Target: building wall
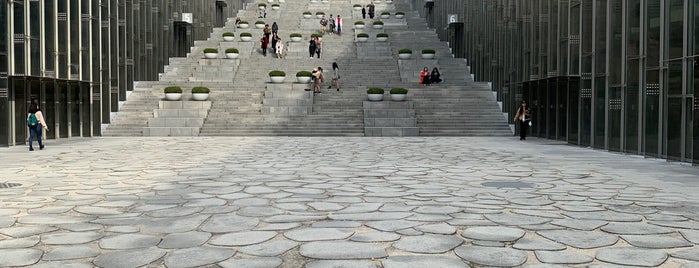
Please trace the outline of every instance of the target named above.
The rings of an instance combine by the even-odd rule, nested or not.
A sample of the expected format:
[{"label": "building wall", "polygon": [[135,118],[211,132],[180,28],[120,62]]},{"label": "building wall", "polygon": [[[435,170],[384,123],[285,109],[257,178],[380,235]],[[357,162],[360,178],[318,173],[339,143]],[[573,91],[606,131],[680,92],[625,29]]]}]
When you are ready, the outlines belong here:
[{"label": "building wall", "polygon": [[[566,141],[578,145],[687,162],[699,163],[699,99],[695,97],[695,91],[699,86],[699,0],[596,0],[592,1],[564,0],[436,0],[431,11],[425,7],[425,0],[408,0],[438,33],[442,39],[451,43],[456,56],[468,59],[477,80],[491,81],[507,111],[513,113],[523,99],[532,106],[534,126],[531,135]],[[448,27],[447,14],[457,14],[464,28]]]},{"label": "building wall", "polygon": [[[227,17],[234,17],[246,0],[218,0],[214,1],[176,0],[151,1],[147,0],[0,0],[0,37],[0,69],[0,146],[24,144],[27,136],[26,113],[28,105],[36,100],[46,115],[50,130],[45,137],[49,139],[100,135],[101,124],[110,122],[110,113],[118,111],[118,103],[125,100],[127,91],[133,90],[134,81],[156,80],[171,56],[185,56],[195,40],[206,39],[214,27],[222,27]],[[193,20],[191,24],[182,21],[182,13],[192,13]]]}]

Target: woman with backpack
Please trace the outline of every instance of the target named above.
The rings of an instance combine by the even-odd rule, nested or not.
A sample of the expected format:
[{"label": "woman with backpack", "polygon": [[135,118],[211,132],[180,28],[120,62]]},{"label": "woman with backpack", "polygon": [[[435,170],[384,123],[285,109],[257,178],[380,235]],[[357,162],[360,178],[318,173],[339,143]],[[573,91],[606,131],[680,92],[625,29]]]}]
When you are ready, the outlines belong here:
[{"label": "woman with backpack", "polygon": [[27,122],[28,127],[30,136],[29,139],[29,151],[34,151],[33,146],[33,140],[35,136],[37,140],[41,151],[45,147],[42,142],[41,138],[42,134],[42,128],[49,130],[44,120],[43,114],[36,103],[32,102],[30,105],[28,113]]}]

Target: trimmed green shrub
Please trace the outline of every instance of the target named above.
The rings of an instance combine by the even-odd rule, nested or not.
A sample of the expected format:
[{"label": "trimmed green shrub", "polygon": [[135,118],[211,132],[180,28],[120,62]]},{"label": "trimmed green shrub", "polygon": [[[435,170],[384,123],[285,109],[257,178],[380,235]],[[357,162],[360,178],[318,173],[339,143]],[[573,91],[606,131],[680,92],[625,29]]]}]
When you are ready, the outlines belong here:
[{"label": "trimmed green shrub", "polygon": [[395,15],[405,15],[405,13],[403,12],[396,12]]},{"label": "trimmed green shrub", "polygon": [[260,4],[257,5],[263,7],[264,7],[268,6],[264,3],[260,3]]},{"label": "trimmed green shrub", "polygon": [[433,49],[424,49],[420,52],[423,54],[435,54],[435,50]]},{"label": "trimmed green shrub", "polygon": [[227,37],[233,37],[235,36],[234,33],[230,32],[226,32],[222,34],[222,36]]},{"label": "trimmed green shrub", "polygon": [[244,32],[239,35],[242,37],[252,37],[252,34],[248,32]]},{"label": "trimmed green shrub", "polygon": [[352,6],[354,7],[363,7],[359,4],[355,4],[355,5]]},{"label": "trimmed green shrub", "polygon": [[390,15],[390,12],[382,12],[381,15]]},{"label": "trimmed green shrub", "polygon": [[366,24],[362,21],[357,21],[353,24],[356,25],[363,25]]},{"label": "trimmed green shrub", "polygon": [[164,89],[164,93],[182,93],[182,89],[180,87],[176,86],[170,86],[165,88]]},{"label": "trimmed green shrub", "polygon": [[303,12],[304,15],[312,15],[312,12],[308,11]]},{"label": "trimmed green shrub", "polygon": [[358,36],[356,37],[361,38],[367,38],[370,36],[366,33],[360,33],[356,35]]},{"label": "trimmed green shrub", "polygon": [[379,33],[375,36],[378,37],[386,37],[387,39],[388,35],[387,33]]},{"label": "trimmed green shrub", "polygon": [[404,88],[393,88],[390,90],[390,94],[407,94],[408,90]]},{"label": "trimmed green shrub", "polygon": [[296,73],[296,76],[299,77],[311,77],[312,75],[313,74],[309,71],[300,71]]},{"label": "trimmed green shrub", "polygon": [[280,7],[280,5],[278,4],[272,4],[272,7]]},{"label": "trimmed green shrub", "polygon": [[303,36],[299,33],[294,33],[290,34],[290,37],[301,37]]},{"label": "trimmed green shrub", "polygon": [[310,37],[323,37],[323,35],[322,34],[315,33],[310,35],[312,36]]},{"label": "trimmed green shrub", "polygon": [[380,88],[370,88],[367,90],[367,94],[384,94],[384,89]]},{"label": "trimmed green shrub", "polygon": [[285,72],[278,70],[274,70],[270,72],[269,71],[269,76],[286,76]]},{"label": "trimmed green shrub", "polygon": [[218,53],[218,50],[215,48],[205,48],[204,51],[204,53]]},{"label": "trimmed green shrub", "polygon": [[412,54],[412,50],[411,50],[407,48],[404,48],[399,50],[399,54]]},{"label": "trimmed green shrub", "polygon": [[374,20],[373,25],[383,25],[385,24],[381,21],[375,21]]},{"label": "trimmed green shrub", "polygon": [[225,53],[239,53],[239,50],[235,48],[227,48],[225,51]]},{"label": "trimmed green shrub", "polygon": [[206,94],[210,93],[210,89],[206,87],[194,87],[191,89],[191,93],[194,94]]},{"label": "trimmed green shrub", "polygon": [[249,24],[248,21],[240,21],[239,24]]},{"label": "trimmed green shrub", "polygon": [[318,11],[320,12],[316,12],[316,15],[325,15],[325,13],[323,12]]},{"label": "trimmed green shrub", "polygon": [[265,24],[265,22],[263,21],[256,21],[255,24]]}]

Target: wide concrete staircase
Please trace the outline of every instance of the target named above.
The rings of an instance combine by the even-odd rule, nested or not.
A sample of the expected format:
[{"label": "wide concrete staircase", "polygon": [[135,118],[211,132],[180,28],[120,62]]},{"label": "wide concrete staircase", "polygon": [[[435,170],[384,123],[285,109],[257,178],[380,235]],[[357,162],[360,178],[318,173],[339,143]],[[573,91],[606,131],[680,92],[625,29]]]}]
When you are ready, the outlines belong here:
[{"label": "wide concrete staircase", "polygon": [[[186,58],[173,58],[159,81],[140,82],[104,134],[136,136],[158,133],[185,133],[185,131],[161,131],[152,129],[163,125],[148,126],[162,105],[162,88],[171,85],[181,86],[185,91],[194,86],[208,86],[211,90],[211,104],[198,135],[217,136],[379,136],[376,131],[369,135],[364,102],[368,86],[385,88],[387,101],[389,88],[402,87],[409,89],[408,101],[412,103],[401,107],[410,107],[419,131],[403,132],[425,136],[490,136],[513,135],[488,84],[473,81],[469,68],[463,59],[453,58],[446,43],[438,41],[437,35],[403,0],[375,3],[377,14],[386,11],[392,14],[389,19],[381,19],[384,23],[384,29],[374,29],[369,18],[363,20],[366,24],[365,29],[355,29],[354,22],[362,20],[361,12],[352,8],[354,4],[367,4],[361,0],[333,0],[328,2],[305,0],[274,0],[281,8],[272,11],[270,2],[258,0],[236,14],[251,26],[246,29],[236,27],[234,18],[230,18],[224,27],[215,29],[208,40],[198,41]],[[322,58],[309,58],[308,43],[311,34],[319,32],[319,18],[305,19],[302,15],[303,11],[325,12],[326,16],[340,14],[344,21],[342,35],[324,35]],[[254,21],[277,22],[286,50],[282,59],[277,58],[270,49],[267,56],[263,56],[258,46],[263,30],[254,28]],[[322,94],[315,95],[307,89],[313,85],[296,83],[295,73],[304,70],[308,71],[320,65],[325,71],[326,82],[322,86]],[[427,87],[417,84],[418,73],[424,66],[440,68],[444,83]],[[331,66],[334,61],[340,66],[341,90],[327,89],[332,73]],[[286,81],[280,84],[271,84],[267,73],[272,70],[286,71]],[[204,59],[203,50],[208,47],[219,48],[218,59]],[[226,59],[223,50],[235,46],[240,52],[239,59]],[[400,48],[411,48],[414,54],[411,60],[397,59]],[[426,48],[436,49],[436,59],[421,59],[420,51]],[[258,3],[268,3],[268,18],[259,18]],[[223,41],[223,32],[234,32],[236,37],[232,42]],[[356,42],[357,33],[367,33],[370,37],[368,42]],[[290,33],[301,33],[303,38],[302,42],[290,42]],[[244,32],[252,33],[252,42],[242,42],[239,36]],[[386,33],[390,36],[387,42],[376,41],[376,33]],[[396,11],[404,12],[406,17],[398,19],[394,16]],[[411,118],[400,118],[407,122]],[[186,93],[183,100],[189,100]]]}]

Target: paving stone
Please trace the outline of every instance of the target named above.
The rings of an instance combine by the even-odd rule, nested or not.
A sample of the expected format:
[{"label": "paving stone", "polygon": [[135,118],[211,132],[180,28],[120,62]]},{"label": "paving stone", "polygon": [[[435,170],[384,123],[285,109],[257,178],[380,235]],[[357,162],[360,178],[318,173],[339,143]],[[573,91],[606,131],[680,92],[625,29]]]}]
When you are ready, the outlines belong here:
[{"label": "paving stone", "polygon": [[381,261],[384,268],[421,268],[428,267],[451,268],[468,268],[468,265],[458,258],[449,256],[392,256]]},{"label": "paving stone", "polygon": [[699,268],[699,262],[694,262],[690,263],[684,263],[679,267],[682,268]]},{"label": "paving stone", "polygon": [[224,268],[242,268],[240,267],[249,268],[275,268],[281,266],[283,262],[283,260],[279,258],[273,257],[259,257],[261,258],[237,259],[230,259],[219,263],[218,265]]},{"label": "paving stone", "polygon": [[40,240],[41,239],[37,236],[32,236],[34,237],[26,237],[14,239],[0,240],[0,249],[6,249],[27,248],[32,247],[38,244]]},{"label": "paving stone", "polygon": [[537,234],[553,241],[561,243],[581,249],[587,249],[596,248],[613,245],[618,241],[618,237],[604,233],[598,232],[589,232],[569,230],[546,230],[544,231],[538,231]]},{"label": "paving stone", "polygon": [[580,264],[592,262],[595,259],[589,256],[576,253],[568,252],[544,251],[536,251],[535,254],[538,260],[544,263],[563,264]]},{"label": "paving stone", "polygon": [[257,206],[259,207],[244,207],[237,211],[236,215],[245,216],[257,217],[262,216],[270,216],[283,214],[286,212],[285,211],[277,208],[271,207],[261,207]]},{"label": "paving stone", "polygon": [[101,253],[88,245],[69,245],[67,246],[58,246],[48,251],[43,255],[42,260],[51,261],[77,259],[87,258],[94,257]]},{"label": "paving stone", "polygon": [[158,247],[166,249],[177,249],[195,247],[203,245],[211,237],[211,233],[201,232],[188,232],[184,233],[175,233],[166,235],[158,245]]},{"label": "paving stone", "polygon": [[95,231],[100,230],[104,227],[102,225],[90,223],[77,223],[75,224],[63,224],[58,226],[59,228],[71,231],[76,232]]},{"label": "paving stone", "polygon": [[416,213],[411,216],[407,218],[404,219],[412,221],[431,222],[444,222],[449,220],[453,218],[449,215],[443,214],[424,214]]},{"label": "paving stone", "polygon": [[57,215],[46,214],[42,215],[29,215],[22,217],[18,218],[17,222],[26,224],[45,225],[67,224],[74,223],[79,223],[88,222],[95,219],[90,217],[81,217],[71,216]]},{"label": "paving stone", "polygon": [[450,214],[460,212],[464,209],[463,208],[448,206],[421,206],[413,210],[414,212],[428,214]]},{"label": "paving stone", "polygon": [[146,249],[115,251],[107,252],[97,256],[94,260],[94,265],[101,267],[115,267],[119,268],[140,267],[151,263],[165,255],[165,251],[160,249],[152,248],[148,248]]},{"label": "paving stone", "polygon": [[200,212],[205,208],[201,207],[176,207],[167,209],[159,210],[158,210],[147,213],[149,216],[158,218],[161,217],[180,217],[192,215],[196,213]]},{"label": "paving stone", "polygon": [[524,236],[525,232],[521,229],[505,227],[472,227],[474,228],[469,228],[463,231],[461,235],[466,238],[477,240],[492,241],[496,241],[505,242],[514,241]]},{"label": "paving stone", "polygon": [[321,260],[317,261],[313,261],[306,263],[305,268],[378,268],[375,264],[370,261],[354,260]]},{"label": "paving stone", "polygon": [[71,261],[52,261],[50,262],[46,262],[38,264],[35,264],[30,267],[35,268],[91,268],[94,266],[89,264],[83,263],[75,263]]},{"label": "paving stone", "polygon": [[319,221],[321,222],[316,222],[312,223],[311,227],[318,228],[354,228],[362,226],[363,225],[359,222],[353,221]]},{"label": "paving stone", "polygon": [[395,233],[391,232],[368,231],[370,232],[355,233],[350,239],[351,241],[362,242],[390,242],[398,240],[401,236]]},{"label": "paving stone", "polygon": [[309,203],[308,206],[309,206],[316,210],[323,211],[337,211],[342,209],[346,207],[343,206],[335,203],[323,202],[312,202],[314,203]]},{"label": "paving stone", "polygon": [[344,229],[332,228],[305,228],[301,229],[297,229],[285,232],[284,235],[288,238],[296,241],[305,242],[311,241],[334,240],[340,240],[345,239],[351,236],[355,232],[348,230]]},{"label": "paving stone", "polygon": [[414,227],[422,224],[419,222],[403,220],[388,220],[386,221],[375,221],[367,223],[366,222],[366,226],[382,231],[389,231],[387,232],[394,231]]},{"label": "paving stone", "polygon": [[611,223],[602,227],[601,230],[611,233],[617,234],[628,235],[638,235],[661,234],[666,234],[674,232],[672,229],[664,227],[643,223]]},{"label": "paving stone", "polygon": [[223,246],[244,246],[256,244],[269,240],[273,238],[277,235],[277,232],[269,231],[245,231],[247,232],[230,233],[215,237],[208,242],[208,243],[212,245]]},{"label": "paving stone", "polygon": [[393,247],[403,250],[415,253],[443,253],[453,249],[462,244],[464,241],[452,235],[435,235],[431,234],[429,235],[413,236],[403,237],[399,240],[393,243]]},{"label": "paving stone", "polygon": [[670,253],[672,257],[682,259],[690,260],[699,262],[699,247],[693,247],[691,248],[685,249],[677,251]]},{"label": "paving stone", "polygon": [[603,226],[609,223],[608,222],[599,220],[580,220],[562,219],[560,220],[555,220],[550,223],[552,224],[569,228],[579,230],[587,231],[591,231]]},{"label": "paving stone", "polygon": [[305,257],[317,259],[347,260],[350,259],[370,259],[387,257],[386,251],[382,247],[372,244],[355,242],[337,241],[320,241],[316,242],[311,242],[301,245],[300,250],[300,254]]},{"label": "paving stone", "polygon": [[548,218],[532,216],[523,215],[515,214],[486,214],[485,217],[489,220],[501,225],[512,226],[528,225],[543,224],[551,221],[552,219]]},{"label": "paving stone", "polygon": [[196,248],[179,249],[172,251],[165,256],[165,265],[170,268],[189,267],[195,267],[213,264],[223,261],[233,256],[236,252],[235,250],[223,248],[203,247],[194,247]]},{"label": "paving stone", "polygon": [[615,222],[638,222],[642,220],[642,216],[634,214],[628,214],[609,211],[597,211],[593,212],[568,212],[562,213],[565,215],[574,219],[593,220],[599,220]]},{"label": "paving stone", "polygon": [[103,238],[99,242],[99,246],[104,249],[127,249],[146,248],[150,247],[155,246],[161,241],[160,237],[148,235],[138,234],[122,234]]},{"label": "paving stone", "polygon": [[275,216],[269,217],[263,220],[266,222],[271,223],[281,223],[302,222],[324,220],[328,218],[325,216],[302,215],[277,215]]},{"label": "paving stone", "polygon": [[267,257],[277,256],[285,253],[293,248],[298,247],[299,243],[293,241],[285,240],[274,240],[265,242],[240,248],[239,251],[246,254],[258,256],[269,256]]},{"label": "paving stone", "polygon": [[0,216],[0,228],[5,228],[10,227],[15,224],[15,219],[11,217],[7,216]]},{"label": "paving stone", "polygon": [[479,246],[461,246],[454,249],[456,255],[465,260],[479,265],[505,267],[512,267],[524,264],[527,260],[527,255],[523,252],[518,250],[507,248],[481,247]]},{"label": "paving stone", "polygon": [[679,230],[680,234],[687,240],[695,244],[699,244],[699,230]]},{"label": "paving stone", "polygon": [[471,241],[471,244],[476,246],[491,247],[505,247],[505,243],[501,242],[493,241],[486,241],[475,240]]},{"label": "paving stone", "polygon": [[300,224],[302,223],[276,223],[272,224],[268,224],[262,227],[259,227],[254,230],[261,231],[271,231],[288,230],[296,228],[302,225]]},{"label": "paving stone", "polygon": [[81,244],[87,243],[98,239],[103,236],[99,233],[91,231],[92,232],[81,232],[59,233],[55,233],[43,235],[41,237],[41,241],[46,244],[53,245]]},{"label": "paving stone", "polygon": [[536,239],[525,237],[518,240],[512,247],[516,249],[525,250],[541,250],[554,251],[565,250],[567,247],[564,245],[550,240],[542,239]]},{"label": "paving stone", "polygon": [[406,218],[412,215],[411,213],[397,212],[369,212],[371,213],[348,214],[332,214],[327,217],[334,220],[367,221],[374,221],[393,220],[397,220]]},{"label": "paving stone", "polygon": [[120,233],[135,233],[140,231],[140,228],[137,226],[110,226],[105,229],[105,231],[109,232]]},{"label": "paving stone", "polygon": [[668,257],[667,253],[661,250],[629,248],[602,248],[597,251],[596,259],[606,262],[614,264],[635,266],[652,267],[660,265],[666,261]]},{"label": "paving stone", "polygon": [[222,233],[243,231],[250,230],[257,226],[260,221],[258,218],[250,217],[245,217],[234,215],[213,215],[200,229],[205,232],[218,233]]},{"label": "paving stone", "polygon": [[18,238],[26,237],[35,235],[40,234],[49,233],[57,230],[57,228],[48,226],[19,226],[17,227],[12,227],[0,229],[0,233],[11,237]]},{"label": "paving stone", "polygon": [[644,248],[659,249],[665,249],[683,247],[691,247],[693,243],[690,243],[683,239],[679,239],[674,237],[661,235],[623,235],[620,237],[630,244],[636,247]]},{"label": "paving stone", "polygon": [[122,213],[122,212],[116,209],[107,208],[90,206],[80,206],[73,209],[77,212],[89,215],[117,215]]},{"label": "paving stone", "polygon": [[426,233],[441,234],[452,234],[456,233],[456,228],[448,224],[444,223],[437,223],[439,224],[434,224],[418,226],[414,227],[414,228],[418,230]]},{"label": "paving stone", "polygon": [[43,254],[43,251],[36,249],[0,249],[0,256],[4,256],[0,260],[0,267],[19,266],[31,265],[37,263],[40,259]]}]

